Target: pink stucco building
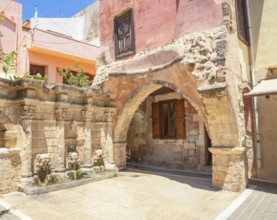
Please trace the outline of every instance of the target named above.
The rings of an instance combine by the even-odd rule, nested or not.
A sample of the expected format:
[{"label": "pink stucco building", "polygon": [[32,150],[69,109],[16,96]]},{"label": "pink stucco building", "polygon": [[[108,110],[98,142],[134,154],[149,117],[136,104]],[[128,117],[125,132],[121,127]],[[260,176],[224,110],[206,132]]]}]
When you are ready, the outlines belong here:
[{"label": "pink stucco building", "polygon": [[[0,48],[5,56],[5,54],[7,54],[12,51],[17,51],[17,49],[20,45],[20,41],[22,36],[22,6],[15,1],[17,0],[1,0],[0,2],[0,6],[1,18],[2,22],[0,25]],[[2,67],[1,70],[2,72]]]},{"label": "pink stucco building", "polygon": [[243,93],[249,91],[250,85],[246,31],[244,1],[214,0],[175,0],[167,1],[153,0],[149,1],[135,0],[100,0],[100,20],[101,56],[99,56],[97,72],[94,83],[116,98],[115,103],[118,113],[114,116],[113,133],[114,159],[117,166],[121,169],[125,169],[128,163],[125,156],[127,151],[129,160],[147,165],[184,170],[205,171],[212,167],[212,182],[214,186],[233,191],[242,191],[247,183],[247,176],[251,176],[255,171],[255,165],[253,161],[253,147],[251,126],[244,126],[252,120],[248,105],[244,105]]},{"label": "pink stucco building", "polygon": [[17,68],[15,74],[18,75],[22,75],[26,72],[33,74],[39,73],[48,77],[50,83],[63,83],[63,78],[58,73],[58,68],[64,69],[69,68],[74,71],[79,71],[76,67],[77,61],[81,65],[87,75],[93,80],[96,70],[96,58],[99,52],[99,45],[89,42],[84,42],[83,39],[73,34],[73,32],[66,34],[54,27],[60,22],[59,26],[61,27],[65,24],[75,30],[75,26],[80,29],[84,29],[84,23],[76,23],[76,20],[80,20],[83,18],[68,18],[58,19],[54,22],[52,18],[38,19],[38,24],[32,33],[29,20],[22,24],[22,6],[15,0],[0,0],[0,7],[4,14],[5,18],[0,30],[3,36],[0,40],[1,44],[1,48],[5,54],[15,50],[18,54],[17,59]]}]

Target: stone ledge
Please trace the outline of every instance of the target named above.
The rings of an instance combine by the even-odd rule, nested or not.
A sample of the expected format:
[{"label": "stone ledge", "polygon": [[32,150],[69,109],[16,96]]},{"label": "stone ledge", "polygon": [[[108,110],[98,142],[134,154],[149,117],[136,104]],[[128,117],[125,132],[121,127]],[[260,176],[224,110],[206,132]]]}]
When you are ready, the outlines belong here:
[{"label": "stone ledge", "polygon": [[110,172],[105,172],[100,174],[96,174],[91,177],[87,178],[80,179],[78,180],[74,180],[62,183],[50,185],[48,186],[40,186],[42,187],[36,186],[23,186],[19,186],[19,191],[23,192],[28,195],[33,195],[47,193],[53,191],[74,187],[88,183],[99,181],[110,178],[116,177],[118,176],[118,172],[116,171],[108,171]]},{"label": "stone ledge", "polygon": [[140,69],[129,71],[120,71],[110,72],[109,75],[112,76],[132,75],[137,74],[142,74],[152,72],[156,72],[165,69],[182,60],[183,60],[183,57],[181,56],[177,56],[179,57],[176,57],[170,61],[164,64],[150,67],[147,69]]},{"label": "stone ledge", "polygon": [[0,157],[5,156],[11,154],[19,154],[20,153],[20,149],[18,148],[0,148]]},{"label": "stone ledge", "polygon": [[220,82],[222,83],[216,83],[212,84],[204,85],[198,88],[198,90],[201,94],[202,91],[202,93],[208,91],[219,89],[226,89],[227,85],[225,82]]},{"label": "stone ledge", "polygon": [[246,152],[246,148],[238,147],[212,147],[210,148],[209,149],[209,150],[212,154],[227,155],[242,154]]}]

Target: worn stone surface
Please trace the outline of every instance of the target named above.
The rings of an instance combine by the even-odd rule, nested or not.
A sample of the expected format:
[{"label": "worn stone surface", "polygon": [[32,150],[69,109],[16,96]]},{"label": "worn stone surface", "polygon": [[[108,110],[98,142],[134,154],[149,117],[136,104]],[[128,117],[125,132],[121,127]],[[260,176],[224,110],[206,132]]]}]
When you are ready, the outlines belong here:
[{"label": "worn stone surface", "polygon": [[[195,140],[199,133],[196,125],[200,122],[205,126],[213,147],[220,148],[242,148],[247,147],[247,152],[249,167],[249,176],[253,170],[251,166],[252,150],[252,144],[246,132],[243,97],[243,91],[241,61],[237,53],[240,48],[236,30],[235,2],[230,0],[217,0],[217,6],[221,6],[221,11],[213,8],[216,12],[217,18],[221,21],[220,25],[212,26],[207,25],[198,29],[199,25],[196,20],[190,24],[194,31],[180,32],[178,36],[170,35],[171,41],[163,42],[143,47],[138,43],[138,52],[123,59],[114,59],[113,47],[108,47],[111,43],[111,35],[106,34],[111,30],[110,23],[103,23],[106,28],[100,30],[103,37],[102,54],[99,58],[99,65],[93,87],[102,87],[104,91],[116,97],[115,104],[117,111],[117,115],[114,119],[113,127],[114,131],[114,144],[121,147],[114,148],[115,161],[122,166],[127,158],[122,158],[123,146],[132,143],[135,149],[147,149],[152,153],[153,147],[147,141],[147,137],[140,139],[136,137],[136,145],[134,139],[128,136],[128,129],[133,117],[142,117],[138,111],[139,107],[150,94],[163,87],[169,88],[187,100],[197,114],[193,120],[188,119],[191,126],[188,131],[190,144],[195,143],[194,150],[192,146],[183,152],[188,164],[203,163],[203,157],[198,158],[204,138],[204,132],[199,140]],[[245,186],[247,177],[243,175],[247,157],[236,158],[236,165],[232,167],[228,178],[235,179],[238,171],[238,182],[233,187],[231,182],[226,182],[225,189],[236,190],[242,190]],[[175,165],[180,167],[180,143],[167,141],[164,146],[174,146],[173,152],[162,153],[164,148],[159,148],[160,156],[168,155],[167,161],[176,161]],[[214,173],[217,177],[213,179],[215,185],[222,187],[226,177],[220,172]],[[125,7],[123,3],[114,7],[107,4],[107,8],[100,8],[104,14],[109,10],[118,9],[117,13]],[[132,8],[135,14],[135,19],[142,18],[142,13],[149,9],[142,8],[140,13],[136,14],[137,7],[135,3]],[[147,34],[143,35],[140,31],[136,29],[136,38],[143,39]],[[189,1],[185,1],[176,8],[182,9],[182,4],[189,5]],[[193,2],[191,6],[192,11],[196,9]],[[205,6],[199,3],[198,9]],[[144,136],[145,131],[138,133]],[[109,19],[104,17],[101,22]],[[185,19],[182,24],[188,24]],[[224,166],[218,168],[224,171]],[[154,25],[150,21],[149,26]],[[176,29],[181,28],[177,24]],[[163,37],[169,37],[168,33]],[[171,20],[167,22],[174,24]],[[219,160],[223,159],[218,155]]]},{"label": "worn stone surface", "polygon": [[246,148],[209,148],[213,156],[213,168],[212,166],[213,174],[212,178],[213,180],[213,185],[220,188],[227,190],[239,192],[243,191],[245,189],[247,182],[247,168],[245,163],[246,153]]},{"label": "worn stone surface", "polygon": [[32,196],[28,196],[22,193],[10,194],[4,195],[4,199],[10,203],[14,207],[33,219],[45,220],[50,218],[55,219],[114,219],[118,220],[123,219],[132,219],[136,220],[143,219],[155,219],[166,220],[171,219],[175,220],[182,219],[214,219],[238,197],[238,193],[224,191],[211,188],[209,179],[195,179],[190,177],[166,175],[162,176],[153,174],[147,174],[132,172],[125,172],[118,177],[59,191],[36,195]]},{"label": "worn stone surface", "polygon": [[20,184],[21,174],[20,170],[21,168],[20,149],[16,148],[6,149],[8,148],[0,148],[0,193],[6,193],[11,191],[15,191],[19,188],[18,187],[19,182]]},{"label": "worn stone surface", "polygon": [[[112,146],[106,146],[107,140],[107,121],[105,115],[116,111],[108,95],[93,90],[89,88],[78,88],[73,86],[49,84],[41,81],[22,79],[13,81],[1,79],[0,84],[1,97],[0,104],[0,145],[1,149],[0,162],[3,163],[0,183],[2,192],[16,191],[21,178],[27,178],[29,181],[22,180],[23,189],[28,181],[30,185],[30,179],[36,174],[44,178],[35,178],[43,185],[47,185],[44,181],[53,183],[61,179],[66,177],[65,173],[67,168],[66,159],[72,151],[72,150],[78,154],[80,168],[92,169],[92,152],[96,149],[106,147],[110,158],[104,157],[104,161],[108,164],[113,161],[112,142],[107,142]],[[48,163],[51,169],[47,167],[45,176],[37,168],[44,168],[44,163],[35,159],[46,154]],[[52,175],[53,171],[57,172]]]},{"label": "worn stone surface", "polygon": [[172,139],[171,140],[153,139],[152,128],[152,112],[151,107],[154,100],[155,102],[176,99],[181,99],[181,94],[171,92],[165,95],[157,95],[148,97],[139,107],[135,113],[130,125],[127,138],[127,149],[131,151],[131,161],[140,162],[155,165],[182,169],[187,168],[201,169],[206,164],[205,155],[205,147],[204,126],[194,108],[190,105],[188,101],[184,101],[186,119],[185,121],[186,135],[185,139],[176,140]]}]

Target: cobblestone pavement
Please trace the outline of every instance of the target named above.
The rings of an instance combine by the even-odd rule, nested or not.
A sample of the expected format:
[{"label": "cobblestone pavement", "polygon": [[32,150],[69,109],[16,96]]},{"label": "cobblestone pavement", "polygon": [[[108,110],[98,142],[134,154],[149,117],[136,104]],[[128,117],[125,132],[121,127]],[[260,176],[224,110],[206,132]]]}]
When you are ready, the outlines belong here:
[{"label": "cobblestone pavement", "polygon": [[95,220],[100,219],[111,220],[139,220],[163,220],[206,219],[204,220],[214,219],[234,201],[239,195],[239,193],[229,192],[215,189],[211,187],[211,180],[202,178],[180,176],[169,174],[160,175],[135,172],[121,172],[119,176],[114,178],[108,179],[71,188],[33,196],[28,196],[22,193],[12,193],[3,195],[3,199],[10,204],[15,209],[35,220],[43,220],[56,219],[63,220],[70,219]]},{"label": "cobblestone pavement", "polygon": [[261,219],[266,220],[276,220],[277,218],[277,184],[262,182],[254,181],[250,181],[250,185],[256,186],[253,191],[250,195],[242,204],[228,219],[229,220],[236,220],[240,219],[245,220],[257,220]]}]

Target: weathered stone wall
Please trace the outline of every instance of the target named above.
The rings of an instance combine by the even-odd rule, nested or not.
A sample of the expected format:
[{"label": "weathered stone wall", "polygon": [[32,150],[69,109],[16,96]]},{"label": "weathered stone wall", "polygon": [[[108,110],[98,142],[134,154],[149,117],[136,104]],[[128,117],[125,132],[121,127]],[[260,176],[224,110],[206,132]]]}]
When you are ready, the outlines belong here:
[{"label": "weathered stone wall", "polygon": [[[54,172],[63,173],[67,170],[67,164],[66,160],[68,153],[73,151],[78,153],[78,159],[82,167],[92,169],[93,163],[92,158],[96,149],[102,149],[104,153],[104,159],[107,164],[113,164],[113,158],[112,143],[110,140],[112,126],[110,122],[115,111],[113,101],[109,96],[97,91],[87,88],[82,89],[73,86],[49,84],[42,81],[23,79],[13,81],[2,79],[0,83],[0,147],[5,153],[0,155],[0,161],[7,164],[5,169],[11,169],[10,173],[2,171],[4,182],[10,180],[11,188],[4,190],[15,190],[18,183],[21,178],[32,178],[36,171],[35,162],[37,155],[42,155],[49,154]],[[17,154],[13,153],[16,148]]]},{"label": "weathered stone wall", "polygon": [[[142,102],[152,93],[162,87],[170,88],[186,99],[193,107],[206,128],[212,144],[210,151],[214,154],[213,167],[213,175],[218,176],[212,180],[214,186],[236,191],[241,190],[247,185],[247,165],[245,153],[246,141],[246,133],[243,98],[242,69],[241,61],[237,51],[240,47],[236,27],[235,1],[229,0],[216,0],[214,3],[221,7],[217,15],[221,14],[220,23],[216,26],[207,25],[194,32],[189,33],[183,32],[177,37],[171,36],[170,42],[159,41],[155,44],[138,51],[135,55],[114,61],[113,46],[102,47],[102,55],[99,59],[99,66],[94,82],[94,86],[102,85],[103,91],[116,96],[115,105],[118,113],[114,120],[114,142],[115,160],[123,169],[125,160],[122,156],[126,149],[127,141],[127,134],[132,118]],[[108,37],[103,39],[105,43],[111,44],[112,34],[111,19],[104,16],[99,18],[103,25],[100,36]],[[136,11],[136,5],[122,2],[115,7],[120,13],[126,6],[133,6]],[[110,10],[100,5],[101,16]],[[219,166],[224,167],[224,175],[217,175]],[[203,7],[206,3],[200,2],[194,9]],[[140,14],[134,14],[134,19],[142,19]],[[207,11],[201,11],[198,16],[204,15]],[[164,18],[169,14],[157,16]],[[225,164],[222,160],[232,161]],[[186,23],[185,16],[181,20]],[[190,25],[198,25],[196,21]],[[229,179],[225,181],[225,173]],[[135,33],[141,33],[135,29]],[[217,163],[215,160],[222,161]]]},{"label": "weathered stone wall", "polygon": [[257,176],[257,168],[255,162],[255,156],[253,143],[254,137],[254,135],[253,112],[252,98],[244,98],[244,107],[245,123],[246,133],[245,144],[247,159],[248,175],[249,177],[253,176]]},{"label": "weathered stone wall", "polygon": [[131,159],[139,162],[143,162],[149,164],[168,167],[181,169],[188,168],[198,168],[199,170],[205,165],[205,145],[204,126],[198,114],[186,99],[184,103],[186,119],[185,121],[186,135],[186,139],[153,139],[152,128],[152,111],[151,107],[153,102],[157,102],[162,100],[181,99],[181,95],[177,93],[167,93],[169,94],[152,96],[148,97],[139,107],[135,113],[130,125],[127,138],[127,149],[131,149]]},{"label": "weathered stone wall", "polygon": [[7,193],[12,191],[16,191],[18,189],[18,185],[20,182],[21,176],[20,171],[21,167],[20,150],[21,149],[16,148],[10,149],[4,148],[0,148],[0,193]]}]

